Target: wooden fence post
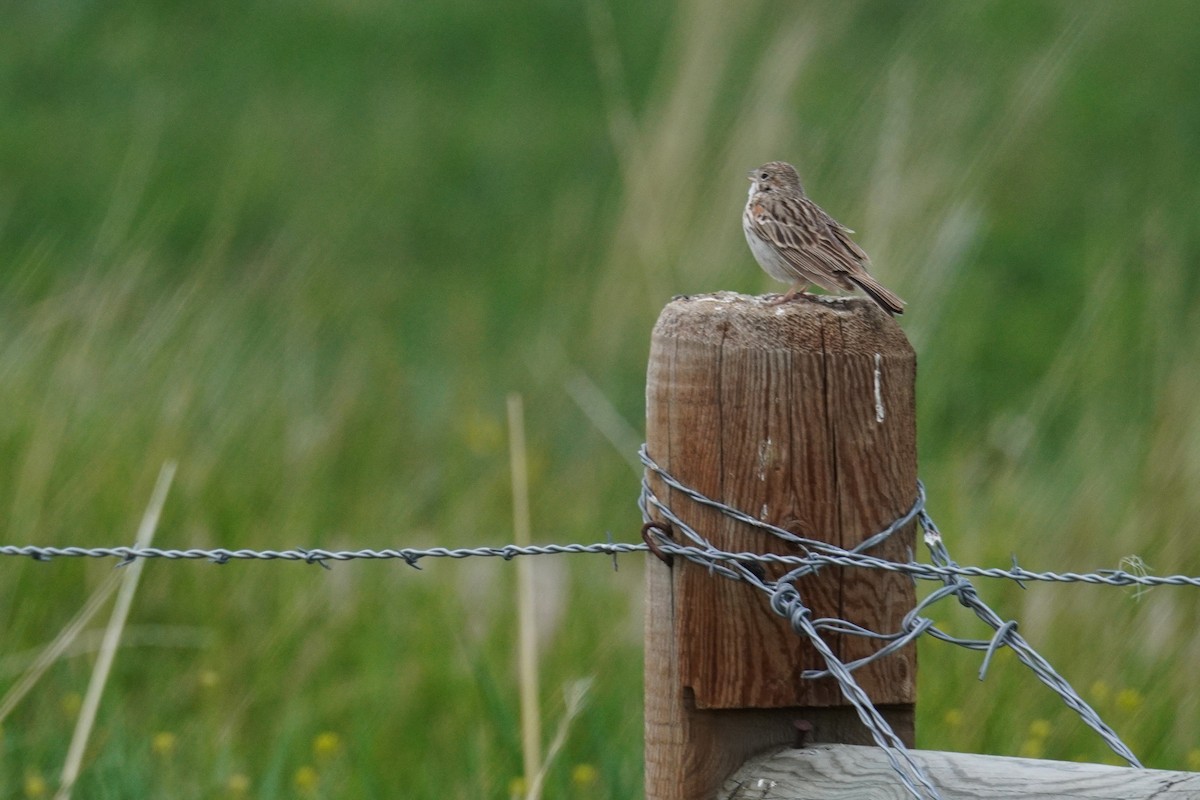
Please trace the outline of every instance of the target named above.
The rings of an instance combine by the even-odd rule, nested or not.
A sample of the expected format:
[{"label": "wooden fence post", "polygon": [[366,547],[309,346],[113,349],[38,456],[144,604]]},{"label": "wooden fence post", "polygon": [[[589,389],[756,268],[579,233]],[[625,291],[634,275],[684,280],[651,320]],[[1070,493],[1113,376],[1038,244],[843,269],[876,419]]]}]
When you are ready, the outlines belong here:
[{"label": "wooden fence post", "polygon": [[[685,485],[794,533],[850,548],[909,510],[916,496],[915,354],[897,323],[867,300],[802,299],[771,307],[760,299],[726,292],[673,300],[662,312],[654,330],[647,378],[647,443],[650,457]],[[754,752],[796,741],[798,722],[812,742],[869,743],[868,734],[832,680],[800,680],[801,670],[824,667],[818,654],[772,612],[763,594],[677,557],[671,567],[650,557],[646,576],[645,677],[646,797],[650,800],[704,800],[715,796],[723,781]],[[838,617],[878,631],[895,631],[915,600],[914,584],[904,576],[876,571],[827,568],[797,584],[803,600],[816,617]],[[915,649],[910,647],[854,673],[857,679],[902,739],[912,745],[916,674]],[[790,545],[673,493],[651,473],[652,491],[688,524],[725,550],[789,553]],[[844,662],[864,656],[878,645],[857,637],[829,637],[829,644]],[[907,560],[913,544],[912,525],[871,553],[896,560]]]}]

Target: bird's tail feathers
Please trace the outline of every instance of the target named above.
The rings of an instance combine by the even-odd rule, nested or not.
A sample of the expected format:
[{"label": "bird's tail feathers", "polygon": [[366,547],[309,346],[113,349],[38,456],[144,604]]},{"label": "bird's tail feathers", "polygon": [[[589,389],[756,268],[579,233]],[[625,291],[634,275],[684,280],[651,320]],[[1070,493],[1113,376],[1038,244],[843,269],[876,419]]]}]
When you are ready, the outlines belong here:
[{"label": "bird's tail feathers", "polygon": [[851,278],[872,300],[890,314],[895,315],[902,314],[905,303],[895,294],[881,285],[871,275],[856,275]]}]

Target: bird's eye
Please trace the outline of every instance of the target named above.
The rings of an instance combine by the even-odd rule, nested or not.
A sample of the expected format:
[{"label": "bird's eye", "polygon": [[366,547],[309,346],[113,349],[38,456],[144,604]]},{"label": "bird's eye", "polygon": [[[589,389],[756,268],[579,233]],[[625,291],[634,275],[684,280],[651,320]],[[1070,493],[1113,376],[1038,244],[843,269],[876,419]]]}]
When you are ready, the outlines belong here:
[{"label": "bird's eye", "polygon": [[764,172],[760,174],[760,179],[763,180],[768,180],[770,176],[769,175],[768,173]]}]

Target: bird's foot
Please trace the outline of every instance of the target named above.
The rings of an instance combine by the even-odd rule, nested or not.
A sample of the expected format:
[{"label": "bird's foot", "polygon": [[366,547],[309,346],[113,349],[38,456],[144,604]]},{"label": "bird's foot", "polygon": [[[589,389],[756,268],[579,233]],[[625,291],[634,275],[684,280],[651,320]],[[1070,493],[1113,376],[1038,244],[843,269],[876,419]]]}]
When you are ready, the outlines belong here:
[{"label": "bird's foot", "polygon": [[782,295],[778,295],[767,301],[766,305],[771,306],[782,305],[792,301],[798,297],[813,301],[814,296],[800,288],[794,287]]}]

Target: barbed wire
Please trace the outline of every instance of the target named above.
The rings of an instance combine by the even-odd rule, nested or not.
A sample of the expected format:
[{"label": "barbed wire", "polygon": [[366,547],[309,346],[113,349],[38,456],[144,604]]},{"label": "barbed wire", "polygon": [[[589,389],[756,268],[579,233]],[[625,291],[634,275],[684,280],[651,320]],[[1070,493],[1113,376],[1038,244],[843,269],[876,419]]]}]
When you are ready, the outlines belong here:
[{"label": "barbed wire", "polygon": [[[486,546],[454,548],[437,547],[425,548],[330,550],[318,548],[295,548],[283,550],[204,548],[170,549],[163,548],[0,545],[0,556],[23,557],[45,562],[60,558],[111,558],[127,563],[137,559],[200,560],[223,564],[238,560],[289,561],[313,564],[359,560],[401,560],[419,569],[418,562],[426,559],[492,557],[507,560],[524,556],[563,555],[619,555],[650,552],[650,547],[643,542],[611,542]],[[818,567],[827,566],[851,567],[897,572],[919,580],[938,581],[958,577],[973,577],[1014,581],[1020,584],[1033,582],[1076,583],[1122,587],[1190,586],[1200,588],[1200,577],[1177,574],[1160,576],[1117,569],[1104,569],[1089,573],[1028,570],[1019,566],[1009,568],[935,564],[914,561],[897,562],[850,551],[796,555],[761,553],[663,543],[662,550],[673,555],[768,564]]]},{"label": "barbed wire", "polygon": [[0,556],[28,557],[38,561],[47,562],[57,558],[116,558],[120,567],[137,559],[206,560],[218,565],[237,560],[291,561],[329,566],[327,562],[358,560],[401,560],[418,569],[420,560],[436,558],[461,559],[475,557],[493,557],[509,560],[521,556],[584,554],[601,554],[615,556],[622,554],[646,552],[650,549],[645,543],[605,542],[607,543],[485,546],[465,548],[425,548],[334,550],[296,548],[285,550],[202,548],[175,549],[124,547],[52,547],[31,545],[19,546],[8,545],[0,546]]},{"label": "barbed wire", "polygon": [[[490,557],[506,560],[524,556],[563,555],[619,555],[650,552],[650,547],[643,542],[611,542],[486,546],[454,548],[437,547],[423,548],[332,550],[317,548],[295,548],[283,550],[204,548],[170,549],[163,548],[0,545],[0,556],[23,557],[45,562],[60,558],[113,558],[125,563],[138,559],[203,560],[222,565],[236,560],[289,561],[314,564],[358,560],[400,560],[418,568],[417,562],[428,559]],[[1032,571],[1019,566],[1008,568],[934,564],[914,561],[897,562],[850,551],[796,555],[761,553],[663,543],[662,551],[674,555],[779,565],[852,567],[897,572],[919,580],[942,581],[948,578],[967,577],[1007,580],[1022,584],[1031,582],[1082,583],[1120,587],[1190,586],[1200,588],[1200,577],[1177,574],[1160,576],[1117,569],[1104,569],[1089,573],[1044,571]]]},{"label": "barbed wire", "polygon": [[[0,556],[27,557],[43,563],[60,558],[112,558],[122,567],[139,559],[202,560],[221,565],[237,560],[286,561],[313,564],[329,569],[332,562],[356,560],[400,560],[418,570],[423,559],[491,557],[507,560],[530,556],[592,554],[609,555],[616,569],[618,555],[650,552],[661,558],[682,557],[724,577],[745,582],[768,595],[771,608],[812,644],[824,661],[825,669],[803,671],[803,679],[833,678],[911,794],[918,798],[938,798],[937,790],[854,678],[853,672],[911,644],[922,635],[984,654],[978,677],[982,680],[996,650],[1005,646],[1132,767],[1141,763],[1115,732],[1017,631],[1017,621],[1003,619],[981,600],[969,578],[1010,580],[1024,587],[1027,582],[1078,583],[1124,587],[1183,586],[1200,587],[1200,576],[1174,575],[1158,576],[1116,568],[1082,572],[1032,571],[1015,562],[1008,568],[958,565],[950,556],[938,527],[925,509],[926,488],[918,481],[916,500],[903,515],[850,550],[795,534],[704,495],[678,481],[652,459],[643,445],[638,454],[647,470],[638,503],[644,517],[643,542],[608,542],[562,544],[336,550],[295,548],[283,550],[207,548],[168,549],[164,548],[0,545]],[[877,632],[838,618],[814,618],[794,582],[825,567],[834,566],[888,571],[942,584],[910,609],[896,632]],[[653,493],[648,478],[651,474],[679,495],[743,524],[765,531],[800,550],[799,555],[727,551],[715,547]],[[953,636],[939,629],[924,612],[946,597],[954,597],[994,631],[989,639],[970,639]],[[930,562],[888,560],[867,553],[915,521],[921,527]],[[821,634],[846,634],[879,641],[880,647],[870,655],[851,662],[841,662]],[[788,566],[789,571],[776,580],[766,580],[762,564]]]},{"label": "barbed wire", "polygon": [[[939,792],[853,676],[854,671],[903,648],[925,634],[948,643],[985,652],[979,676],[982,680],[993,655],[1002,646],[1008,646],[1027,667],[1100,735],[1107,745],[1132,766],[1142,767],[1138,759],[1114,731],[1018,632],[1016,621],[1005,621],[983,602],[960,568],[950,557],[937,526],[925,509],[926,492],[919,481],[916,500],[907,512],[850,550],[796,535],[704,495],[678,481],[650,457],[644,444],[638,454],[647,470],[639,502],[645,522],[643,532],[654,551],[672,555],[679,554],[717,574],[749,584],[768,595],[772,611],[787,619],[795,632],[807,639],[822,657],[827,669],[803,671],[802,678],[833,677],[910,794],[917,798],[940,799]],[[919,570],[921,577],[937,578],[944,583],[907,613],[896,633],[876,632],[842,619],[814,618],[793,582],[818,570],[824,563],[879,568],[882,563],[897,568],[899,564],[864,554],[915,520],[920,524],[934,563]],[[744,560],[714,548],[653,493],[648,475],[652,474],[674,491],[729,518],[771,534],[803,550],[803,562],[776,580],[766,580],[755,559]],[[995,631],[989,640],[973,640],[949,635],[921,613],[934,603],[952,595]],[[822,638],[822,631],[874,639],[886,643],[870,655],[849,663],[842,662]],[[677,531],[693,544],[679,549],[669,536]],[[896,569],[918,577],[918,570]],[[1015,563],[1012,572],[1025,573]]]}]

